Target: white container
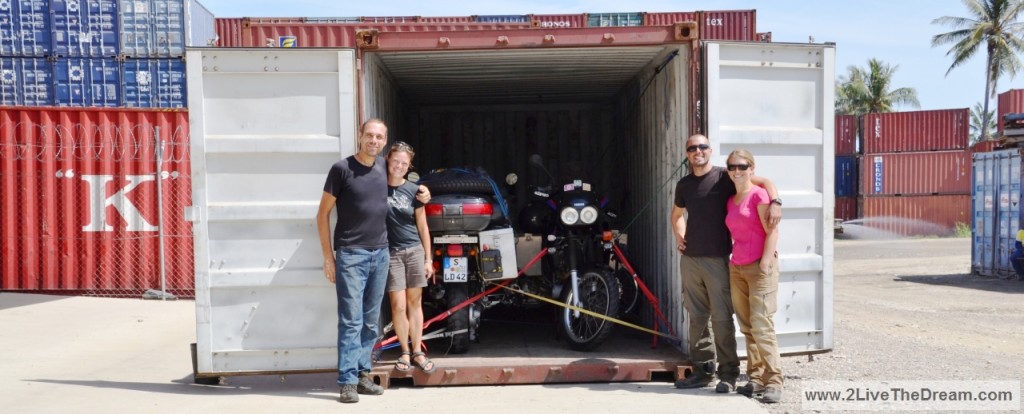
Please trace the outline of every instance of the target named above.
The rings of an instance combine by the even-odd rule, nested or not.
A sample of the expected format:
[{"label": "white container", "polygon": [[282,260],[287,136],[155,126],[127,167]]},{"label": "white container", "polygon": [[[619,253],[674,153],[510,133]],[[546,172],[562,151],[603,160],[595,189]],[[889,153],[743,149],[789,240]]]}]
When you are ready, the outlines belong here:
[{"label": "white container", "polygon": [[[589,164],[595,188],[612,198],[631,237],[628,258],[657,297],[676,332],[686,332],[680,295],[679,260],[668,221],[687,136],[693,131],[689,115],[700,109],[719,166],[731,149],[749,148],[758,159],[758,173],[774,180],[785,203],[779,249],[782,270],[776,326],[782,353],[813,353],[832,349],[832,270],[834,48],[800,43],[704,43],[705,97],[691,93],[691,48],[686,42],[630,47],[531,48],[418,52],[364,50],[357,63],[353,49],[207,49],[187,51],[194,207],[198,373],[209,376],[336,369],[336,300],[333,286],[322,277],[322,260],[314,218],[330,164],[353,153],[358,120],[377,116],[388,122],[390,139],[410,142],[417,150],[417,165],[434,169],[441,159],[456,165],[492,163],[491,176],[527,171],[527,141],[556,169],[561,163],[552,154]],[[446,150],[422,134],[447,119],[460,125]],[[547,182],[548,178],[523,174],[520,183]],[[516,245],[502,234],[499,249]],[[648,321],[653,313],[642,303]]]}]

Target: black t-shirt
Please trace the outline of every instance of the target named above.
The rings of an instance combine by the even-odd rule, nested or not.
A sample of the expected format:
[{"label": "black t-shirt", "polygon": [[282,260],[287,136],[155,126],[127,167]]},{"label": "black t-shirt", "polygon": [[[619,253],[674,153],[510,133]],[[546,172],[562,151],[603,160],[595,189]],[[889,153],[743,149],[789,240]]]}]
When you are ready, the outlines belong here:
[{"label": "black t-shirt", "polygon": [[682,178],[676,185],[675,198],[675,206],[686,209],[688,216],[686,223],[686,249],[683,254],[693,257],[728,257],[731,252],[731,235],[725,224],[728,198],[736,193],[735,186],[729,177],[726,169],[722,167],[712,167],[711,171],[702,176],[697,176],[692,173]]},{"label": "black t-shirt", "polygon": [[415,209],[424,206],[415,196],[419,189],[417,184],[407,181],[401,185],[396,187],[388,186],[388,206],[387,223],[389,247],[394,248],[408,248],[421,244],[415,217]]},{"label": "black t-shirt", "polygon": [[375,249],[388,247],[386,223],[388,187],[387,182],[386,161],[378,156],[371,167],[364,166],[356,160],[354,156],[350,156],[332,165],[323,190],[336,198],[337,222],[334,233],[335,249],[342,247],[351,248]]}]

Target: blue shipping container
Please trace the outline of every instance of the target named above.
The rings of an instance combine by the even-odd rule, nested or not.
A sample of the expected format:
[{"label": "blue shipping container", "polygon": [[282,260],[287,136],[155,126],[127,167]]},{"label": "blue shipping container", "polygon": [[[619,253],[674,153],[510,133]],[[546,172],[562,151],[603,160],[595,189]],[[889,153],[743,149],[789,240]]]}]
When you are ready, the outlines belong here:
[{"label": "blue shipping container", "polygon": [[1021,222],[1021,157],[1017,149],[974,154],[972,168],[973,181],[972,194],[972,273],[984,276],[1011,277],[1016,274],[1010,262],[1010,256],[1013,251],[1015,238]]},{"label": "blue shipping container", "polygon": [[859,176],[858,169],[859,164],[857,156],[835,156],[835,195],[838,197],[853,197],[857,196]]},{"label": "blue shipping container", "polygon": [[626,26],[643,26],[643,13],[592,13],[588,14],[587,25],[589,27],[603,27]]},{"label": "blue shipping container", "polygon": [[50,13],[48,0],[0,0],[0,56],[44,57],[50,53],[51,47]]},{"label": "blue shipping container", "polygon": [[182,0],[120,0],[120,11],[119,15],[120,31],[120,53],[129,57],[180,57],[184,55],[185,37],[185,14]]},{"label": "blue shipping container", "polygon": [[482,15],[476,16],[475,21],[482,23],[530,23],[530,17],[526,15]]},{"label": "blue shipping container", "polygon": [[53,81],[53,63],[44,58],[0,58],[0,105],[15,106],[50,106],[54,104]]},{"label": "blue shipping container", "polygon": [[55,99],[58,106],[97,107],[117,107],[121,105],[121,70],[119,62],[113,58],[59,58],[54,64],[55,91],[56,95]]},{"label": "blue shipping container", "polygon": [[185,62],[180,59],[140,59],[138,60],[126,60],[123,64],[124,96],[124,106],[142,108],[186,108],[186,69]]},{"label": "blue shipping container", "polygon": [[118,53],[118,13],[117,0],[52,0],[51,7],[53,38],[53,54],[62,57],[115,57]]}]

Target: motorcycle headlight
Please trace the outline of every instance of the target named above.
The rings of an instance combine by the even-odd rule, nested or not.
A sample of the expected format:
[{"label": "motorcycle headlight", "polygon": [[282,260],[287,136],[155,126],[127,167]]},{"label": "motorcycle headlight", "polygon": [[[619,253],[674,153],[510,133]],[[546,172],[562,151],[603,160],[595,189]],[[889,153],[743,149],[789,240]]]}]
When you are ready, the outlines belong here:
[{"label": "motorcycle headlight", "polygon": [[560,218],[563,224],[568,225],[572,225],[576,224],[580,217],[579,213],[574,207],[568,207],[561,210],[560,214]]},{"label": "motorcycle headlight", "polygon": [[599,215],[598,210],[592,206],[588,206],[583,208],[580,212],[580,220],[585,224],[589,225],[594,223],[597,219]]}]

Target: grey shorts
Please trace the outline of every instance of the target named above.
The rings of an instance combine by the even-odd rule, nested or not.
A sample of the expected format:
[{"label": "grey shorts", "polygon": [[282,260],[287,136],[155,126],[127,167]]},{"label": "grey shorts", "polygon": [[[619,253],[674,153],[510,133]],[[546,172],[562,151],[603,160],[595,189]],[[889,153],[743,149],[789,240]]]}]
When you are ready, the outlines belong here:
[{"label": "grey shorts", "polygon": [[389,270],[386,290],[389,292],[399,291],[412,288],[421,288],[427,286],[427,281],[425,269],[425,260],[424,251],[422,245],[416,245],[412,247],[401,249],[390,249],[390,253]]}]

